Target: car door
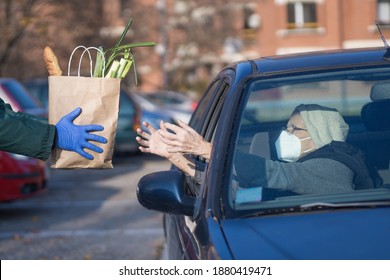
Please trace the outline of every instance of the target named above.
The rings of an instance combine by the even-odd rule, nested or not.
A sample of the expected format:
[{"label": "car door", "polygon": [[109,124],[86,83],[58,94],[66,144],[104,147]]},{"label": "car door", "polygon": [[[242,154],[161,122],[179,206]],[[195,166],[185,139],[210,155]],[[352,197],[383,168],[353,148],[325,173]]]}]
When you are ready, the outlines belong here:
[{"label": "car door", "polygon": [[[197,201],[196,214],[192,217],[181,215],[174,215],[166,214],[164,220],[167,238],[168,253],[170,259],[200,259],[204,258],[211,244],[209,244],[208,231],[205,221],[205,217],[207,213],[204,209],[203,193],[207,191],[204,182],[204,175],[201,184],[196,183],[191,177],[187,176],[185,182],[185,192],[195,197]],[[222,108],[229,86],[233,71],[227,71],[226,73],[215,80],[210,86],[201,100],[190,122],[190,126],[203,136],[208,141],[212,141]],[[203,166],[204,170],[202,174],[206,174],[208,163],[206,160],[200,157],[194,157],[197,166]]]}]

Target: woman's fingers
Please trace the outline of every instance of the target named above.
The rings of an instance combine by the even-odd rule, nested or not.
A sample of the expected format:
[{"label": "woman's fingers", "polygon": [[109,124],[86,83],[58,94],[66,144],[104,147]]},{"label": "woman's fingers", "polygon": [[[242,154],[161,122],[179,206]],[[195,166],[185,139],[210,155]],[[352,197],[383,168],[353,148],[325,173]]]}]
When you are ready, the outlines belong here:
[{"label": "woman's fingers", "polygon": [[148,140],[150,139],[151,135],[148,133],[139,128],[137,130],[137,134],[143,138],[147,139]]},{"label": "woman's fingers", "polygon": [[141,152],[146,153],[150,153],[150,151],[151,153],[150,148],[148,148],[140,146],[139,149]]},{"label": "woman's fingers", "polygon": [[145,146],[149,146],[149,141],[142,138],[138,136],[137,135],[136,140],[140,145]]},{"label": "woman's fingers", "polygon": [[161,141],[169,146],[179,146],[179,147],[183,145],[183,144],[184,143],[179,140],[170,139],[165,137],[163,136],[165,135],[159,134],[162,135],[161,140]]},{"label": "woman's fingers", "polygon": [[137,134],[144,138],[149,140],[152,137],[150,136],[156,132],[156,130],[152,125],[147,122],[143,122],[143,125],[147,128],[150,133],[149,133],[145,131],[140,128],[137,129]]},{"label": "woman's fingers", "polygon": [[160,126],[160,130],[168,132],[167,131],[167,130],[163,121],[161,119],[159,124]]},{"label": "woman's fingers", "polygon": [[140,144],[139,149],[141,152],[146,153],[151,153],[151,149],[149,147],[149,141],[142,138],[138,136],[136,137],[136,141]]},{"label": "woman's fingers", "polygon": [[179,120],[178,121],[179,126],[186,130],[191,132],[195,131],[195,130],[185,123],[183,121]]},{"label": "woman's fingers", "polygon": [[[188,138],[192,138],[194,137],[189,137],[197,134],[195,130],[194,130],[183,122],[179,120],[179,126],[169,123],[163,123],[164,130],[161,126],[160,131],[158,131],[162,137],[166,138],[167,139],[180,141],[184,141]],[[168,131],[168,129],[174,132],[174,133]]]},{"label": "woman's fingers", "polygon": [[176,134],[172,134],[174,133],[169,132],[166,130],[159,129],[158,132],[163,138],[173,141],[173,140],[177,140],[178,139],[178,135]]},{"label": "woman's fingers", "polygon": [[147,122],[143,122],[143,125],[148,129],[151,134],[153,134],[156,130],[151,124]]},{"label": "woman's fingers", "polygon": [[183,128],[181,128],[181,127],[174,124],[168,123],[164,123],[164,126],[168,129],[172,131],[176,134],[180,134],[178,133],[183,132]]},{"label": "woman's fingers", "polygon": [[197,131],[192,128],[185,123],[179,120],[178,123],[182,130],[179,132],[182,136],[183,142],[184,140],[191,141],[197,141],[201,138],[202,138],[197,132]]}]

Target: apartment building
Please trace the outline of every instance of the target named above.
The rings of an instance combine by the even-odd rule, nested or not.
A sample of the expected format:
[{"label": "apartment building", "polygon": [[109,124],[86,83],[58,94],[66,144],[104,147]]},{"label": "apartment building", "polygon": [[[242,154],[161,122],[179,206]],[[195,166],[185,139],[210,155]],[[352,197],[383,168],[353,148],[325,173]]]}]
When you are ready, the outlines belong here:
[{"label": "apartment building", "polygon": [[[208,24],[203,32],[215,32],[214,38],[225,37],[220,39],[220,47],[212,52],[203,46],[196,46],[195,42],[190,42],[197,47],[193,59],[197,63],[197,67],[191,71],[185,70],[193,76],[195,72],[196,78],[202,80],[212,75],[226,64],[242,59],[270,55],[330,49],[384,46],[377,28],[376,22],[380,24],[381,30],[390,43],[390,0],[255,0],[217,1],[213,3],[205,1],[163,0],[157,0],[157,2],[164,3],[172,22],[172,18],[178,18],[183,10],[188,10],[189,23],[196,17],[203,17]],[[167,63],[166,68],[173,74],[177,68],[183,71],[183,64],[175,68],[176,52],[180,47],[180,40],[176,40],[175,36],[182,36],[182,44],[188,43],[189,35],[180,33],[178,28],[171,26],[166,34],[171,45],[164,46],[171,51],[165,58]],[[210,24],[215,26],[220,25],[225,27],[220,29],[213,29]],[[180,57],[180,62],[188,61],[188,57]],[[192,63],[188,63],[188,67],[194,67]],[[213,20],[206,19],[213,16]],[[229,20],[223,20],[227,16]]]},{"label": "apartment building", "polygon": [[[367,47],[384,45],[375,23],[378,22],[385,37],[390,41],[390,0],[237,0],[233,1],[219,0],[212,1],[200,0],[147,0],[144,5],[148,8],[148,19],[150,31],[154,37],[150,38],[158,43],[155,52],[140,70],[142,82],[140,86],[146,90],[155,88],[172,87],[177,89],[202,87],[225,65],[238,60],[262,56],[329,49]],[[132,1],[120,1],[123,7]],[[133,18],[138,21],[136,13]]]},{"label": "apartment building", "polygon": [[283,54],[297,52],[341,48],[352,48],[374,46],[383,46],[383,44],[375,24],[376,20],[381,25],[384,35],[390,37],[390,30],[388,29],[390,22],[390,0],[274,0],[266,0],[262,1],[257,1],[257,7],[256,11],[261,19],[261,24],[258,29],[254,39],[260,55]]}]

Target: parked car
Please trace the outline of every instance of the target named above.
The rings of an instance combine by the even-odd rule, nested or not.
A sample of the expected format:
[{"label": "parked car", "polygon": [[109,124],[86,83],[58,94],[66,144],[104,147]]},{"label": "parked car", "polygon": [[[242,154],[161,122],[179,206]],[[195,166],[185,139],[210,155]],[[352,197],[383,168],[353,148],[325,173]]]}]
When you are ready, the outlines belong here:
[{"label": "parked car", "polygon": [[47,117],[47,112],[46,108],[42,107],[38,99],[35,99],[21,83],[14,79],[10,78],[0,78],[0,98],[2,98],[4,102],[10,104],[14,111],[20,111],[39,116],[43,117]]},{"label": "parked car", "polygon": [[[164,225],[167,252],[170,259],[372,259],[390,259],[390,166],[390,51],[383,48],[328,51],[270,57],[239,62],[226,68],[214,79],[202,98],[189,124],[206,139],[214,144],[210,161],[206,162],[200,157],[193,157],[199,166],[205,164],[204,178],[200,184],[195,184],[192,179],[174,167],[170,170],[145,175],[139,182],[137,189],[138,200],[144,207],[164,213]],[[234,166],[234,158],[238,151],[256,155],[276,161],[275,140],[296,106],[302,104],[318,104],[338,109],[349,125],[347,142],[361,149],[365,156],[375,187],[349,191],[350,192],[305,195],[301,194],[269,193],[270,189],[264,186],[242,184]],[[249,175],[257,176],[257,171],[248,167]]]},{"label": "parked car", "polygon": [[[10,201],[27,198],[45,191],[47,181],[49,177],[48,168],[44,161],[3,151],[0,151],[0,202]],[[10,104],[14,111],[19,111],[43,117],[47,117],[47,112],[44,108],[40,107],[36,101],[17,80],[9,78],[0,78],[0,97],[6,103]]]},{"label": "parked car", "polygon": [[46,190],[47,181],[49,177],[48,169],[44,161],[20,155],[0,151],[0,202],[7,202],[27,198],[41,193]]},{"label": "parked car", "polygon": [[172,123],[176,122],[172,116],[172,112],[163,108],[160,107],[154,104],[148,100],[143,96],[141,94],[135,93],[130,93],[132,97],[139,106],[140,106],[141,110],[141,126],[144,130],[145,128],[142,124],[143,122],[147,122],[151,124],[156,128],[160,126],[160,121],[168,122]]},{"label": "parked car", "polygon": [[197,102],[185,94],[173,91],[158,91],[154,92],[137,93],[139,94],[140,98],[145,99],[159,108],[167,114],[175,121],[180,120],[186,123],[189,123],[191,116],[197,105]]},{"label": "parked car", "polygon": [[48,79],[46,78],[35,78],[37,79],[28,80],[24,81],[23,84],[32,96],[40,102],[41,106],[45,108],[46,109],[48,109]]},{"label": "parked car", "polygon": [[[120,106],[118,120],[117,131],[115,141],[115,152],[138,152],[138,144],[135,139],[136,135],[137,135],[136,130],[140,126],[141,116],[141,109],[129,94],[123,89],[121,89],[119,102]],[[23,82],[29,92],[37,99],[48,109],[48,78],[39,78]]]}]

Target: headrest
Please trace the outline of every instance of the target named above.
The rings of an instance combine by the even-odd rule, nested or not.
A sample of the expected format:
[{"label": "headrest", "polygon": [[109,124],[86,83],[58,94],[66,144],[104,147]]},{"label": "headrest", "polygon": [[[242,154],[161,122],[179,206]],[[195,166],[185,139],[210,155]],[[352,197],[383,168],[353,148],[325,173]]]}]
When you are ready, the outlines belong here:
[{"label": "headrest", "polygon": [[362,119],[367,129],[373,131],[379,131],[390,130],[390,100],[384,101],[372,102],[367,104],[363,106],[361,113]]}]

